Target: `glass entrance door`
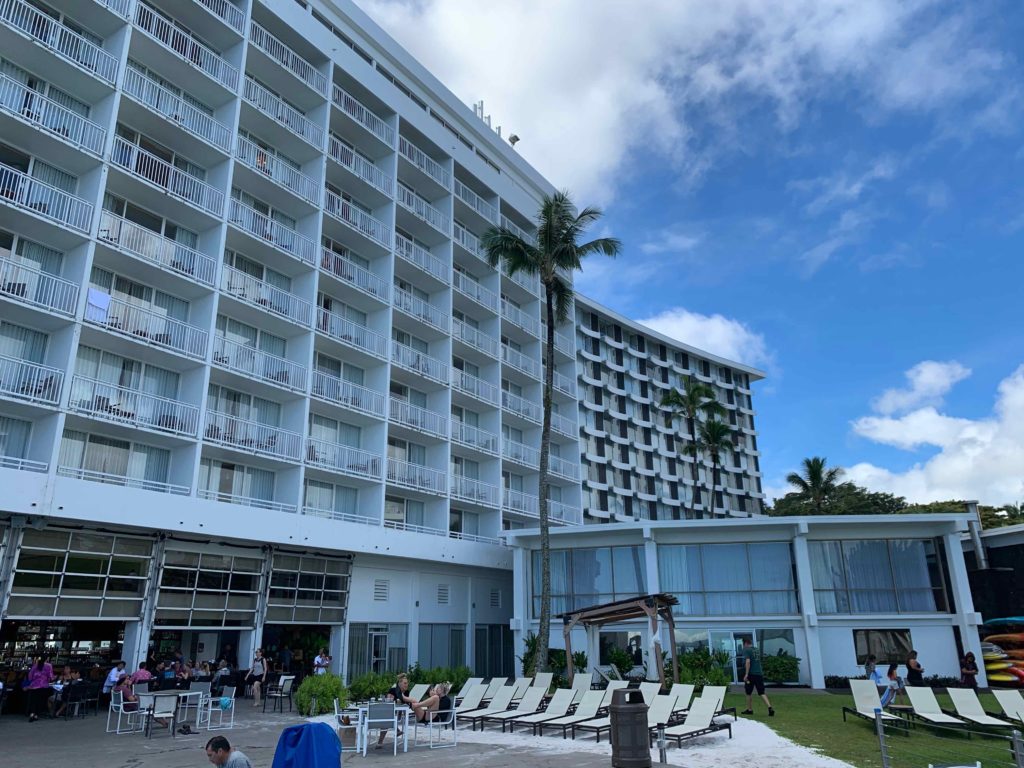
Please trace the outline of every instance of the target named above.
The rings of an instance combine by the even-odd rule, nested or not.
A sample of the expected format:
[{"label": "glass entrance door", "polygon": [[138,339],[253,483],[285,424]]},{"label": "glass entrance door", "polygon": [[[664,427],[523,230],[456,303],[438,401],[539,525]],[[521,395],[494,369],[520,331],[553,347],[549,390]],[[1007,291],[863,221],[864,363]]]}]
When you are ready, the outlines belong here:
[{"label": "glass entrance door", "polygon": [[383,673],[387,671],[388,642],[388,637],[387,628],[371,627],[369,632],[370,638],[370,652],[371,670],[376,673]]},{"label": "glass entrance door", "polygon": [[738,682],[742,680],[743,664],[742,659],[743,643],[744,639],[748,638],[755,643],[754,631],[711,630],[709,634],[712,652],[723,651],[729,654],[729,662],[726,668],[731,677],[731,682]]}]

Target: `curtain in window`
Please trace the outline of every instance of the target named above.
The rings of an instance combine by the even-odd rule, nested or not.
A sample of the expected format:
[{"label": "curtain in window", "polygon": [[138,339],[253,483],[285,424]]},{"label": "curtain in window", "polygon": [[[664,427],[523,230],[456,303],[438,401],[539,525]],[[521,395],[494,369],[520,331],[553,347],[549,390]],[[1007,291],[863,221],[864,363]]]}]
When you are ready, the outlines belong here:
[{"label": "curtain in window", "polygon": [[252,418],[260,424],[276,427],[280,425],[281,406],[278,403],[255,397],[252,400]]},{"label": "curtain in window", "polygon": [[90,435],[86,444],[85,456],[82,468],[87,471],[120,478],[126,476],[128,470],[131,444],[127,441],[118,440],[96,435]]},{"label": "curtain in window", "polygon": [[65,430],[62,439],[59,456],[58,463],[60,467],[66,467],[72,469],[78,469],[83,465],[87,437],[86,433],[77,431]]},{"label": "curtain in window", "polygon": [[319,353],[316,354],[315,369],[320,372],[338,378],[342,378],[343,364],[339,361]]},{"label": "curtain in window", "polygon": [[331,509],[332,505],[333,487],[328,483],[307,479],[305,484],[304,499],[304,506],[310,507],[316,509]]},{"label": "curtain in window", "polygon": [[702,550],[702,575],[704,583],[707,611],[709,615],[726,615],[749,614],[753,612],[749,566],[747,559],[746,545],[741,544],[723,544],[719,545],[703,545]]},{"label": "curtain in window", "polygon": [[843,552],[850,595],[851,610],[856,613],[895,612],[898,608],[895,595],[892,571],[890,564],[888,542],[883,540],[868,540],[859,542],[843,541]]},{"label": "curtain in window", "polygon": [[387,658],[389,670],[402,669],[406,669],[408,664],[407,649],[407,625],[403,624],[390,624],[388,627],[388,647]]},{"label": "curtain in window", "polygon": [[358,493],[357,489],[343,486],[334,486],[334,498],[333,509],[337,512],[354,515],[359,514],[358,505]]},{"label": "curtain in window", "polygon": [[86,103],[75,98],[61,90],[50,86],[47,96],[52,100],[73,113],[88,119],[90,112],[90,106]]},{"label": "curtain in window", "polygon": [[409,463],[421,466],[426,466],[426,450],[425,446],[412,443],[407,444],[407,460]]},{"label": "curtain in window", "polygon": [[423,502],[410,500],[405,500],[406,510],[406,524],[421,526],[425,525],[425,506]]},{"label": "curtain in window", "polygon": [[349,624],[349,632],[348,677],[349,681],[368,672],[370,664],[368,628],[367,624]]},{"label": "curtain in window", "polygon": [[189,312],[189,302],[170,295],[160,291],[156,291],[153,300],[153,307],[163,311],[167,316],[184,322],[188,320]]},{"label": "curtain in window", "polygon": [[266,501],[272,501],[274,497],[274,485],[275,477],[272,471],[248,467],[245,470],[245,483],[248,488],[244,495],[253,498]]},{"label": "curtain in window", "polygon": [[167,481],[170,461],[170,454],[168,450],[142,445],[134,445],[131,449],[127,472],[127,476],[134,479],[163,483]]},{"label": "curtain in window", "polygon": [[928,565],[928,550],[932,543],[924,540],[894,540],[889,542],[892,565],[900,610],[904,612],[933,612],[937,610]]},{"label": "curtain in window", "polygon": [[63,171],[37,159],[33,162],[30,175],[34,178],[45,183],[71,194],[76,192],[78,181],[77,177]]},{"label": "curtain in window", "polygon": [[30,422],[23,420],[0,416],[0,457],[25,458],[28,446],[32,426]]},{"label": "curtain in window", "polygon": [[44,362],[48,338],[45,333],[6,322],[0,321],[0,355],[39,364]]},{"label": "curtain in window", "polygon": [[264,332],[260,332],[258,342],[258,348],[263,351],[281,358],[285,357],[286,351],[286,342],[283,338]]},{"label": "curtain in window", "polygon": [[13,259],[34,267],[45,273],[59,276],[62,270],[63,254],[59,251],[47,247],[29,240],[20,239],[16,250],[17,258]]}]

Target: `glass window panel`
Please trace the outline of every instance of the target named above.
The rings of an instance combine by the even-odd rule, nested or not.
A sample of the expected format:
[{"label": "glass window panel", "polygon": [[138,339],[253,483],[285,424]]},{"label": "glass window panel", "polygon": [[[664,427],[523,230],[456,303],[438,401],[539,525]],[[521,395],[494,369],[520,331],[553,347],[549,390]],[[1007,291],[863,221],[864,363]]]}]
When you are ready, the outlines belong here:
[{"label": "glass window panel", "polygon": [[[561,590],[558,594],[574,593],[578,595],[592,595],[596,593],[613,594],[612,560],[610,548],[596,548],[592,549],[579,549],[572,551],[572,590]],[[557,592],[554,588],[554,573],[552,573],[552,593]]]},{"label": "glass window panel", "polygon": [[642,547],[632,546],[628,547],[612,547],[615,594],[624,597],[630,594],[641,594],[646,593],[645,564],[645,554]]},{"label": "glass window panel", "polygon": [[747,590],[751,588],[746,546],[741,544],[702,545],[702,556],[703,564],[702,573],[706,592]]}]

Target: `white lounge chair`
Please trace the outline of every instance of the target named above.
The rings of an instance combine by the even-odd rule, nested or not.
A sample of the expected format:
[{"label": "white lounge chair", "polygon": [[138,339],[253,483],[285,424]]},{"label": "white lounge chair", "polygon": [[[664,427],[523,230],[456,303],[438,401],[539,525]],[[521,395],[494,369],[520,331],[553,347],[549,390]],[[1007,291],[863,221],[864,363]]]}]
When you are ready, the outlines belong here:
[{"label": "white lounge chair", "polygon": [[941,725],[965,725],[964,721],[943,712],[931,688],[919,687],[907,687],[905,690],[909,698],[913,714],[917,717],[929,723]]},{"label": "white lounge chair", "polygon": [[881,710],[881,704],[878,693],[878,688],[872,680],[849,680],[850,686],[854,701],[854,708],[843,706],[842,713],[845,722],[848,713],[874,722],[876,709],[881,712],[883,722],[894,726],[906,728],[906,723],[900,718]]},{"label": "white lounge chair", "polygon": [[[729,737],[732,738],[731,724],[725,723],[717,723],[713,720],[716,713],[716,701],[712,698],[701,697],[693,701],[688,710],[684,723],[666,728],[665,733],[666,740],[675,742],[677,747],[681,747],[682,741],[722,730],[728,730]],[[652,728],[652,738],[655,736]]]},{"label": "white lounge chair", "polygon": [[417,684],[409,691],[408,696],[413,699],[419,701],[429,689],[429,684]]},{"label": "white lounge chair", "polygon": [[[1016,724],[992,717],[985,712],[974,690],[970,689],[957,689],[951,688],[946,690],[953,704],[958,716],[978,725],[997,727],[1016,727]],[[911,688],[907,687],[908,693]]]},{"label": "white lounge chair", "polygon": [[456,707],[456,712],[462,714],[476,710],[481,708],[481,702],[488,687],[481,683],[473,687],[467,691],[464,688],[464,694],[461,700]]},{"label": "white lounge chair", "polygon": [[992,692],[996,700],[1000,705],[1004,714],[1008,719],[1024,722],[1024,698],[1019,690],[999,689],[993,689]]},{"label": "white lounge chair", "polygon": [[519,677],[521,678],[516,678],[513,684],[515,688],[515,692],[513,696],[513,701],[517,701],[522,698],[526,691],[532,685],[532,678],[526,677]]},{"label": "white lounge chair", "polygon": [[583,693],[573,714],[542,722],[537,725],[537,730],[542,736],[545,728],[561,728],[563,738],[566,738],[567,733],[573,724],[593,719],[597,716],[605,697],[605,691],[597,690],[590,690]]},{"label": "white lounge chair", "polygon": [[671,691],[676,697],[675,711],[685,711],[689,708],[696,687],[692,684],[685,684],[677,683],[672,686]]},{"label": "white lounge chair", "polygon": [[568,689],[557,689],[554,693],[544,711],[515,718],[509,722],[509,731],[513,732],[516,725],[529,726],[536,736],[538,726],[543,722],[566,716],[572,704],[581,692],[570,688]]},{"label": "white lounge chair", "polygon": [[455,701],[458,702],[466,695],[468,691],[474,687],[483,683],[484,678],[480,677],[473,677],[468,678],[460,690],[455,696]]},{"label": "white lounge chair", "polygon": [[542,705],[546,690],[538,687],[530,687],[521,698],[517,707],[503,712],[493,714],[480,719],[481,731],[485,728],[487,723],[501,723],[503,733],[507,723],[516,718],[537,713]]},{"label": "white lounge chair", "polygon": [[552,672],[537,673],[533,680],[532,687],[542,688],[546,692],[550,689],[554,675]]},{"label": "white lounge chair", "polygon": [[715,708],[716,715],[724,715],[730,713],[734,715],[734,720],[738,720],[738,715],[736,707],[724,707],[724,701],[727,690],[727,686],[709,686],[705,685],[702,689],[700,698],[709,698],[715,700]]},{"label": "white lounge chair", "polygon": [[488,706],[474,711],[459,712],[459,720],[471,722],[470,723],[474,731],[477,724],[482,718],[501,713],[507,711],[511,705],[513,695],[516,689],[515,685],[508,685],[499,689],[490,702]]},{"label": "white lounge chair", "polygon": [[628,681],[614,680],[609,682],[607,687],[603,692],[602,702],[600,706],[603,709],[607,708],[612,702],[614,691],[624,689],[628,686]]},{"label": "white lounge chair", "polygon": [[584,691],[590,690],[592,686],[593,674],[588,671],[578,671],[574,674],[571,688]]},{"label": "white lounge chair", "polygon": [[[676,696],[671,694],[655,696],[647,711],[648,728],[653,728],[660,724],[668,723],[672,716]],[[611,725],[611,717],[602,717],[592,720],[571,725],[573,739],[575,739],[576,731],[593,732],[599,743],[601,733],[610,731]]]},{"label": "white lounge chair", "polygon": [[500,678],[496,677],[489,682],[483,696],[483,701],[487,702],[491,700],[501,688],[507,684],[509,678]]},{"label": "white lounge chair", "polygon": [[643,696],[645,703],[650,706],[655,696],[659,695],[661,688],[661,684],[657,682],[644,682],[640,684],[639,689]]}]

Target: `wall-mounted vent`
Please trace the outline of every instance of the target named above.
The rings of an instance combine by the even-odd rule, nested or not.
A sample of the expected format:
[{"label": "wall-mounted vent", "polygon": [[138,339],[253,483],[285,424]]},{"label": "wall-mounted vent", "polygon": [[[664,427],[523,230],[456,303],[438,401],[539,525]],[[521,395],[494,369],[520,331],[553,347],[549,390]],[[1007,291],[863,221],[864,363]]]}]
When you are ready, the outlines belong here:
[{"label": "wall-mounted vent", "polygon": [[389,600],[390,584],[390,580],[386,579],[374,579],[373,597],[374,601],[378,601],[385,602]]},{"label": "wall-mounted vent", "polygon": [[489,595],[489,604],[491,608],[501,608],[501,594],[502,594],[500,589],[491,589]]},{"label": "wall-mounted vent", "polygon": [[450,598],[450,584],[437,584],[437,603],[440,605],[445,605],[449,604]]}]

